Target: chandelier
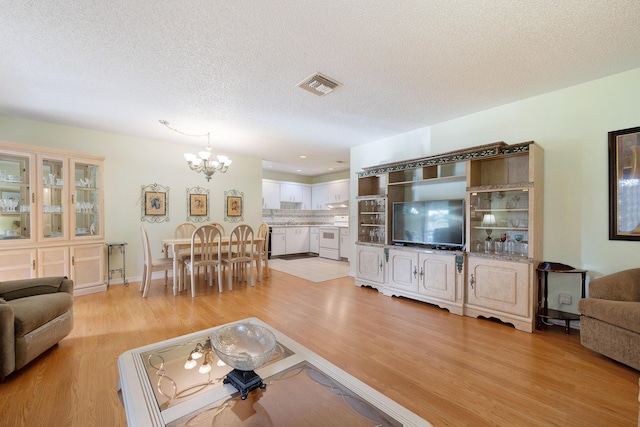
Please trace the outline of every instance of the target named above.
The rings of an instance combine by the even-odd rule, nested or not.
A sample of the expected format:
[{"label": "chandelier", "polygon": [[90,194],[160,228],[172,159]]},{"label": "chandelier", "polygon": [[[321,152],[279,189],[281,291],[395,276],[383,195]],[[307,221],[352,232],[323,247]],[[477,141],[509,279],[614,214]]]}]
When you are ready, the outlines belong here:
[{"label": "chandelier", "polygon": [[160,120],[159,122],[172,131],[188,136],[199,137],[207,136],[207,147],[205,151],[199,152],[197,156],[190,153],[183,154],[190,168],[190,169],[198,173],[203,173],[208,182],[211,178],[216,172],[225,173],[232,162],[226,155],[218,155],[214,157],[212,153],[210,141],[210,132],[203,134],[190,134],[182,132],[170,126],[168,121],[164,120]]}]

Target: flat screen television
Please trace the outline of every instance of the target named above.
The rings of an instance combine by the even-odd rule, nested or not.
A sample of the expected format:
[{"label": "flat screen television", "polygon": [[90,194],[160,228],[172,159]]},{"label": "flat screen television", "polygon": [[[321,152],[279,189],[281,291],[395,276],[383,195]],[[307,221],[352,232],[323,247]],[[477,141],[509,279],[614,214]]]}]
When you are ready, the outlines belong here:
[{"label": "flat screen television", "polygon": [[393,203],[392,226],[392,239],[394,243],[406,244],[427,245],[431,247],[444,247],[450,249],[462,248],[464,244],[464,199],[453,199],[451,200],[435,200],[404,202],[397,202]]}]

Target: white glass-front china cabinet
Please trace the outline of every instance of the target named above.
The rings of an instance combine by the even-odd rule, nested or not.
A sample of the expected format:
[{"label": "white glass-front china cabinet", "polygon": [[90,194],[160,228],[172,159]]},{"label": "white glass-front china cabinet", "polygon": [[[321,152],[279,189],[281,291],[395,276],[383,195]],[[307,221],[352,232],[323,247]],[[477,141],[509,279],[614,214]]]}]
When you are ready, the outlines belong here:
[{"label": "white glass-front china cabinet", "polygon": [[0,151],[0,280],[7,280],[51,276],[66,276],[74,280],[74,294],[78,295],[106,290],[104,274],[103,162],[104,158],[21,144],[3,142]]}]

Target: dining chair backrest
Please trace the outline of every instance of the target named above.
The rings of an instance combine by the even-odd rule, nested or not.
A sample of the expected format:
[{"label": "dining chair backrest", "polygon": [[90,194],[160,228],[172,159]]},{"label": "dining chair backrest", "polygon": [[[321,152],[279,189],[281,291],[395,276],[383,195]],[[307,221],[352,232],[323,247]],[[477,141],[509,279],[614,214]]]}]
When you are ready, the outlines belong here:
[{"label": "dining chair backrest", "polygon": [[173,260],[170,258],[161,258],[155,259],[152,257],[148,234],[143,224],[140,227],[141,231],[143,249],[143,265],[142,278],[140,284],[140,290],[143,291],[143,297],[146,297],[150,286],[152,275],[154,271],[165,271],[165,287],[168,279],[167,271],[173,268]]},{"label": "dining chair backrest", "polygon": [[248,225],[242,224],[233,228],[229,236],[228,253],[228,257],[237,261],[248,261],[253,258],[254,242],[254,234],[253,229]]},{"label": "dining chair backrest", "polygon": [[264,240],[261,244],[261,249],[259,249],[263,252],[266,251],[268,241],[268,237],[269,227],[267,223],[261,223],[258,229],[257,236],[259,238],[265,239]]},{"label": "dining chair backrest", "polygon": [[176,237],[174,238],[190,238],[195,230],[196,229],[196,225],[195,224],[186,222],[181,224],[176,227],[174,236]]},{"label": "dining chair backrest", "polygon": [[222,235],[217,227],[210,225],[204,225],[195,229],[191,237],[191,263],[196,266],[218,264],[221,256],[221,243]]},{"label": "dining chair backrest", "polygon": [[215,226],[220,232],[224,237],[225,234],[225,230],[223,225],[219,223],[214,222],[209,225]]},{"label": "dining chair backrest", "polygon": [[149,239],[148,234],[143,224],[140,226],[141,232],[142,241],[143,249],[143,261],[145,268],[150,265],[151,261],[151,255],[150,250]]}]

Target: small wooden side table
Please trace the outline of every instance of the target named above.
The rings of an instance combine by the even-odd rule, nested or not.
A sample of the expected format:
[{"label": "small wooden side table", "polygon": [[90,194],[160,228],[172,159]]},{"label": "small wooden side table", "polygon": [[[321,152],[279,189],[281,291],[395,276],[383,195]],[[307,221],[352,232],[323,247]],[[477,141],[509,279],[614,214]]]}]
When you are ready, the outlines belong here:
[{"label": "small wooden side table", "polygon": [[565,328],[566,334],[570,334],[570,321],[580,321],[580,314],[570,313],[548,308],[548,273],[574,273],[581,274],[581,297],[585,299],[586,274],[589,270],[576,269],[570,266],[564,264],[552,262],[542,262],[537,266],[538,290],[538,311],[536,317],[536,329],[540,330],[542,326],[543,320],[550,319],[561,320],[565,322]]}]

